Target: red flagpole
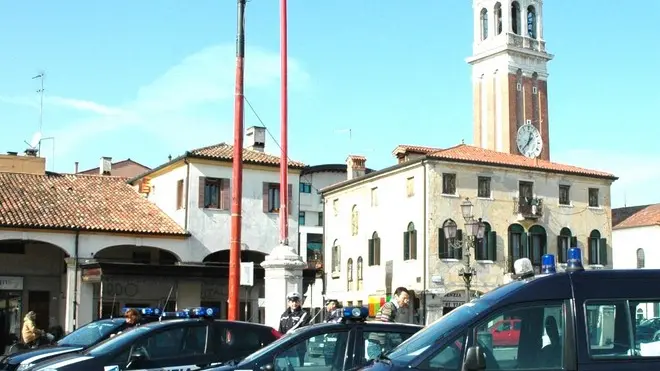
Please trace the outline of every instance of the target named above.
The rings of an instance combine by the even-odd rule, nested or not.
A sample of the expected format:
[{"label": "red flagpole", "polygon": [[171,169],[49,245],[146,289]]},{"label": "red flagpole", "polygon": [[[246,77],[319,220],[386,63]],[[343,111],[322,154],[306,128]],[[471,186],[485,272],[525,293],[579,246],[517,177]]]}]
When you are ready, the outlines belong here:
[{"label": "red flagpole", "polygon": [[228,320],[239,320],[240,270],[241,233],[242,215],[242,208],[243,158],[242,152],[243,148],[244,86],[244,64],[245,46],[244,23],[244,15],[246,0],[238,0],[238,17],[236,51],[236,71],[235,94],[234,125],[234,138],[232,180],[231,226],[229,268],[228,297]]}]

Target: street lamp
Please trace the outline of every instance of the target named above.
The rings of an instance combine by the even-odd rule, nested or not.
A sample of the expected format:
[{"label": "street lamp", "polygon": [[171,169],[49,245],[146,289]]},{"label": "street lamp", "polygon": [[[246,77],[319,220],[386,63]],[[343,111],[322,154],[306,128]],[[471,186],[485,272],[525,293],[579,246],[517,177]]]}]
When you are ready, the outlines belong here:
[{"label": "street lamp", "polygon": [[485,225],[480,218],[474,220],[473,209],[473,205],[467,197],[461,204],[461,212],[465,222],[465,231],[466,235],[464,239],[460,240],[456,240],[457,230],[457,224],[451,219],[446,222],[443,227],[444,234],[449,241],[450,248],[457,249],[464,249],[463,255],[466,259],[465,266],[460,268],[459,275],[464,279],[466,294],[466,303],[470,301],[471,287],[472,279],[476,276],[476,272],[475,268],[471,266],[470,255],[471,248],[476,247],[476,240],[484,238],[485,232]]}]

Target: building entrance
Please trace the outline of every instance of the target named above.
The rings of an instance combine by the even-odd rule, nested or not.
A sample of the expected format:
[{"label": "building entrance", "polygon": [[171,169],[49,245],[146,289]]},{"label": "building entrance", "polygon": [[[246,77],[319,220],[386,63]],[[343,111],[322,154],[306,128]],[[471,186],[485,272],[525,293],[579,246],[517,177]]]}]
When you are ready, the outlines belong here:
[{"label": "building entrance", "polygon": [[22,291],[8,291],[0,290],[0,351],[4,353],[9,346],[15,341],[20,339],[22,319]]}]

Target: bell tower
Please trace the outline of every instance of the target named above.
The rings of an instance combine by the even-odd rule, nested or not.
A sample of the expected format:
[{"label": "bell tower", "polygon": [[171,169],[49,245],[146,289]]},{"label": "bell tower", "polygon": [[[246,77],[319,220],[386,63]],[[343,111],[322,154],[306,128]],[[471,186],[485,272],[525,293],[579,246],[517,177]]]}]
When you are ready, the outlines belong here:
[{"label": "bell tower", "polygon": [[474,30],[473,55],[466,60],[472,67],[474,130],[474,145],[480,147],[501,152],[520,154],[516,141],[518,128],[527,123],[532,125],[540,132],[543,144],[539,158],[546,160],[550,159],[548,120],[547,80],[548,76],[547,64],[554,56],[547,52],[543,32],[543,0],[473,0],[473,18]]}]

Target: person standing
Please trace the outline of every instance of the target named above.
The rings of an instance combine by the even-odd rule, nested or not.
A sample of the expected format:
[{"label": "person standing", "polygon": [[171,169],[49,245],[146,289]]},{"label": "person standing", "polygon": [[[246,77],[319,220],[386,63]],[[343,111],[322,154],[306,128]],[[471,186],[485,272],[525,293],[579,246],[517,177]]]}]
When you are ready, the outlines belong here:
[{"label": "person standing", "polygon": [[326,302],[327,317],[325,321],[327,323],[335,323],[340,321],[342,317],[343,311],[342,306],[337,299],[328,299]]},{"label": "person standing", "polygon": [[[310,320],[310,315],[302,309],[301,297],[299,293],[293,292],[287,296],[288,307],[282,315],[280,319],[279,332],[285,335],[294,330],[308,325]],[[303,366],[306,352],[306,344],[304,342],[295,347],[299,362],[299,366]]]},{"label": "person standing", "polygon": [[376,316],[376,320],[384,322],[395,322],[397,314],[399,309],[408,307],[409,303],[409,291],[404,287],[398,287],[395,291],[390,301],[386,303],[381,307]]}]

